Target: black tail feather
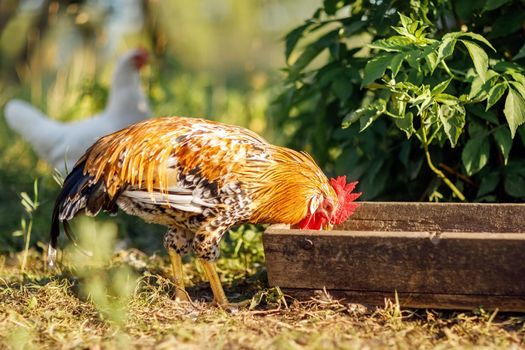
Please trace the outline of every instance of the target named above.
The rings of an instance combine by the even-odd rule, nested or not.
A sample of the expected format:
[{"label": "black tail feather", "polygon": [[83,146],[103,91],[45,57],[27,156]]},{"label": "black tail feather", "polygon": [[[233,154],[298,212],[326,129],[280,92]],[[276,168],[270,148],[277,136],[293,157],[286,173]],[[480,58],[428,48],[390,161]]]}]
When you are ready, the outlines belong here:
[{"label": "black tail feather", "polygon": [[[83,173],[84,162],[77,165],[73,170],[66,178],[64,182],[63,186],[55,202],[53,210],[51,227],[50,234],[50,246],[56,249],[58,239],[60,232],[60,223],[63,219],[64,215],[64,206],[66,201],[70,201],[72,196],[78,191],[79,176]],[[71,217],[75,214],[71,213]]]},{"label": "black tail feather", "polygon": [[69,225],[67,221],[72,219],[79,212],[85,209],[88,214],[93,216],[103,209],[109,209],[114,210],[115,202],[116,198],[110,199],[102,179],[94,183],[94,177],[84,173],[85,160],[77,164],[71,172],[65,179],[63,187],[56,200],[53,211],[50,233],[50,244],[48,254],[48,265],[54,266],[56,255],[56,249],[60,232],[60,222],[63,222],[65,232],[67,237],[78,247],[72,233]]},{"label": "black tail feather", "polygon": [[56,249],[59,235],[60,231],[59,219],[58,218],[59,207],[56,203],[53,210],[51,226],[50,233],[50,243],[48,249],[48,264],[52,269],[55,265],[56,257]]}]

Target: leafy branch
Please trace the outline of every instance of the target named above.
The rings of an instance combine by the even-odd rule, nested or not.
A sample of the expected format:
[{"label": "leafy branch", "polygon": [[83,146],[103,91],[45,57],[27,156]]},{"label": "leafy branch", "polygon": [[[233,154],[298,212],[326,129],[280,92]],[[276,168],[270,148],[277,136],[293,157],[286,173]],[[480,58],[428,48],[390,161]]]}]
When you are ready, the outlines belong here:
[{"label": "leafy branch", "polygon": [[[525,35],[520,28],[525,15],[507,16],[525,13],[525,4],[517,0],[501,2],[456,2],[445,0],[411,1],[323,0],[322,5],[307,21],[286,35],[286,87],[276,101],[275,128],[282,131],[290,146],[310,150],[327,172],[342,173],[360,180],[360,187],[366,199],[421,200],[433,186],[432,198],[442,200],[462,198],[459,192],[468,200],[483,201],[525,200],[525,165],[521,156],[525,150],[525,44]],[[449,193],[439,193],[440,187],[450,189]]]},{"label": "leafy branch", "polygon": [[[496,141],[499,145],[506,162],[517,127],[525,122],[525,77],[517,66],[504,66],[502,75],[490,69],[488,55],[478,43],[482,43],[495,51],[494,47],[482,35],[466,32],[456,32],[445,34],[441,40],[429,39],[426,25],[400,14],[401,27],[393,28],[399,35],[376,41],[367,46],[381,52],[365,65],[362,86],[373,85],[373,89],[381,88],[386,89],[387,93],[378,93],[375,100],[364,107],[351,112],[343,121],[343,126],[347,127],[360,120],[360,131],[365,131],[380,115],[386,115],[394,119],[396,126],[405,133],[408,138],[415,134],[423,146],[428,166],[452,191],[462,202],[466,198],[443,173],[433,165],[428,147],[434,140],[441,144],[446,137],[452,148],[456,146],[465,126],[466,109],[465,105],[487,101],[486,110],[491,109],[508,89],[504,112],[510,133],[498,129]],[[471,69],[478,75],[471,81],[471,95],[458,97],[445,92],[453,79],[464,81],[451,72],[446,63],[446,59],[453,56],[458,42],[463,44],[469,54],[472,64]],[[482,157],[488,153],[487,146],[478,139],[471,139],[467,143],[462,156],[466,172],[471,175],[482,169],[486,162]],[[423,83],[435,75],[450,77],[432,86]],[[420,117],[419,130],[414,127],[414,114]],[[479,144],[484,153],[471,152],[472,147]],[[400,74],[401,68],[405,61],[408,66]],[[428,139],[427,128],[432,136]]]}]

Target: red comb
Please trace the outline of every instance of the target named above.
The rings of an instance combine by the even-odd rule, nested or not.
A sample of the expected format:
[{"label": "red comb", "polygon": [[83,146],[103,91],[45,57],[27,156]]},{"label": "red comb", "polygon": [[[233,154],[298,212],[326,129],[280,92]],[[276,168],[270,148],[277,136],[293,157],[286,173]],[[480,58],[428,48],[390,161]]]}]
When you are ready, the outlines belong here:
[{"label": "red comb", "polygon": [[141,47],[138,47],[135,51],[135,52],[132,58],[136,69],[140,70],[149,60],[149,52],[145,49]]},{"label": "red comb", "polygon": [[356,199],[360,197],[361,192],[357,193],[352,193],[359,181],[352,182],[347,184],[346,181],[346,176],[340,176],[335,179],[333,178],[330,179],[330,184],[334,189],[338,197],[339,201],[339,205],[333,219],[333,224],[339,224],[347,220],[347,218],[353,214],[359,204],[357,203],[353,203]]}]

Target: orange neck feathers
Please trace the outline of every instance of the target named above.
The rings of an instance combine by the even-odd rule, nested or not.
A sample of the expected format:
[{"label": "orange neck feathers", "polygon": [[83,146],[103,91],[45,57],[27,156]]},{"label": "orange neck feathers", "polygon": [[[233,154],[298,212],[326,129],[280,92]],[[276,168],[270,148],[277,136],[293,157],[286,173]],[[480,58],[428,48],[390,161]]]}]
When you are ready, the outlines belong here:
[{"label": "orange neck feathers", "polygon": [[[247,164],[246,168],[257,167],[257,171],[248,170],[240,176],[241,181],[249,185],[249,190],[252,194],[254,211],[249,222],[260,223],[276,223],[295,224],[301,221],[308,213],[311,197],[321,194],[325,197],[333,197],[337,202],[337,196],[324,174],[308,154],[281,147],[271,146],[272,161],[263,163]],[[254,179],[246,179],[247,175]]]}]

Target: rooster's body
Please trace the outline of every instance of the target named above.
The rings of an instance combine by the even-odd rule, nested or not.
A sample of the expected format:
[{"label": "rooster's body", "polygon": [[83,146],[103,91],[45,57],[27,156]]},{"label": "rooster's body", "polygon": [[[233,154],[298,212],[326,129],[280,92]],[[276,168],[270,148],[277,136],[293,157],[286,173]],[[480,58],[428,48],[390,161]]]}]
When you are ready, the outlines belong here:
[{"label": "rooster's body", "polygon": [[[98,140],[79,161],[65,181],[63,189],[56,203],[53,220],[51,247],[55,248],[59,231],[59,222],[70,220],[80,211],[85,210],[88,215],[95,215],[101,210],[116,211],[117,206],[129,214],[138,216],[149,222],[161,224],[170,227],[164,241],[175,266],[180,263],[180,256],[192,250],[206,264],[216,259],[219,253],[218,245],[224,233],[232,226],[243,222],[258,223],[283,223],[318,229],[338,223],[355,209],[348,189],[328,180],[309,155],[270,144],[253,132],[239,127],[198,119],[171,117],[150,120],[136,124]],[[213,290],[217,301],[223,304],[224,299]],[[211,281],[214,276],[208,275]]]},{"label": "rooster's body", "polygon": [[30,143],[38,156],[57,169],[64,171],[66,166],[70,170],[76,162],[91,145],[100,137],[147,118],[150,113],[149,105],[140,85],[139,69],[147,62],[148,58],[147,52],[142,49],[134,49],[123,55],[118,62],[114,74],[108,104],[102,113],[79,121],[63,123],[51,119],[33,106],[26,102],[18,100],[9,101],[5,108],[5,117],[10,127],[22,135],[24,139]]}]

